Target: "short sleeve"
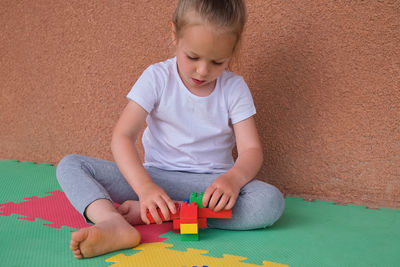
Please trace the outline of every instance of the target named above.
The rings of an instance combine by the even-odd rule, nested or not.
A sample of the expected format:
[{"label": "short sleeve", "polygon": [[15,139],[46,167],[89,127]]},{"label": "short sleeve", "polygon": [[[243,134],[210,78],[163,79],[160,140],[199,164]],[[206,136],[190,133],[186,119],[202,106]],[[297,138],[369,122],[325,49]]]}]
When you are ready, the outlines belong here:
[{"label": "short sleeve", "polygon": [[156,71],[153,66],[149,66],[142,74],[133,86],[129,93],[128,92],[127,98],[134,101],[142,107],[149,113],[152,111],[158,99],[158,91],[161,87],[160,80],[156,75]]},{"label": "short sleeve", "polygon": [[228,99],[229,117],[232,124],[234,124],[246,119],[256,114],[256,110],[250,90],[247,85],[243,78],[237,75],[234,80],[230,82],[230,86]]}]

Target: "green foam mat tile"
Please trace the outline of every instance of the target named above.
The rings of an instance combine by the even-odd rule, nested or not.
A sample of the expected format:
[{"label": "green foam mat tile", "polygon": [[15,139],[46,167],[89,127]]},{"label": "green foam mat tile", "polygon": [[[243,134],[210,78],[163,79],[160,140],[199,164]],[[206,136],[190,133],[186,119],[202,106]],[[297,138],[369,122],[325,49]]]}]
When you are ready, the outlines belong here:
[{"label": "green foam mat tile", "polygon": [[248,258],[245,262],[256,264],[261,264],[263,259],[295,267],[330,266],[334,267],[341,266],[355,267],[360,266],[388,266],[392,267],[400,266],[400,211],[387,209],[373,210],[358,206],[342,206],[323,201],[308,202],[298,198],[286,197],[286,207],[283,217],[271,228],[249,231],[226,231],[214,229],[203,230],[200,234],[200,241],[192,242],[181,242],[178,234],[168,233],[161,236],[169,239],[165,242],[174,244],[173,249],[182,250],[189,248],[209,250],[209,256],[220,257],[224,254],[240,255]]},{"label": "green foam mat tile", "polygon": [[61,189],[57,181],[55,173],[56,171],[56,167],[45,163],[38,164],[31,162],[24,162],[5,160],[0,162],[0,184],[1,190],[0,199],[0,203],[13,202],[20,202],[24,198],[34,196],[43,197],[48,192]]},{"label": "green foam mat tile", "polygon": [[71,228],[65,227],[58,229],[43,226],[47,221],[37,219],[33,222],[16,219],[20,216],[14,214],[10,216],[5,216],[0,218],[0,266],[16,266],[20,267],[25,266],[108,266],[104,261],[107,257],[101,257],[90,259],[78,260],[74,258],[68,248],[69,244]]}]

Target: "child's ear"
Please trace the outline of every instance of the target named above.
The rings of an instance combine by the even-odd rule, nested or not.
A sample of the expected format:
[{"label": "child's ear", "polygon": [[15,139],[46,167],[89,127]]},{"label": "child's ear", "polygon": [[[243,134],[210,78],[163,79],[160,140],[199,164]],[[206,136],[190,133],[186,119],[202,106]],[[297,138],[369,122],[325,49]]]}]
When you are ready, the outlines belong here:
[{"label": "child's ear", "polygon": [[177,36],[175,24],[171,21],[170,23],[171,33],[172,41],[173,45],[175,45],[176,47],[177,41]]}]

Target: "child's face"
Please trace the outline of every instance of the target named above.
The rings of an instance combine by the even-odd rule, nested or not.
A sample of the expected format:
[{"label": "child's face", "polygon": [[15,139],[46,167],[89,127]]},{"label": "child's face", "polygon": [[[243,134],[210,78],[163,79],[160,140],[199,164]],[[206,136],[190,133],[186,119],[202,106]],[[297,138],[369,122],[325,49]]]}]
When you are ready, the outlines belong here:
[{"label": "child's face", "polygon": [[225,32],[216,32],[211,30],[210,26],[202,24],[185,26],[179,38],[173,28],[173,35],[175,39],[176,52],[179,75],[187,88],[194,94],[200,96],[208,96],[214,89],[216,80],[228,66],[230,60],[232,56],[236,42],[236,37],[234,34]]}]

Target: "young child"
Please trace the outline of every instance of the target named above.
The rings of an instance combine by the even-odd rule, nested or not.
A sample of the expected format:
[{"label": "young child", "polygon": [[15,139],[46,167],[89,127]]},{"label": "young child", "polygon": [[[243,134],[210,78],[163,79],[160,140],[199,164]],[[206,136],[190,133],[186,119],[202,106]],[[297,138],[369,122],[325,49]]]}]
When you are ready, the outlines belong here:
[{"label": "young child", "polygon": [[[162,223],[156,209],[160,209],[165,218],[169,219],[169,212],[177,213],[174,201],[181,201],[189,197],[192,192],[205,192],[202,204],[214,210],[233,209],[233,218],[228,220],[208,219],[208,227],[237,230],[255,229],[270,226],[281,216],[284,208],[284,199],[278,189],[264,182],[253,180],[263,162],[262,148],[253,117],[255,110],[251,94],[244,80],[227,69],[238,48],[246,19],[245,5],[241,0],[180,0],[171,23],[173,43],[176,49],[176,57],[148,67],[137,81],[127,96],[129,100],[114,129],[111,145],[115,163],[79,155],[68,155],[61,160],[57,168],[57,176],[60,184],[72,204],[93,226],[72,233],[70,247],[76,258],[92,257],[113,251],[136,246],[140,241],[140,234],[132,225],[149,222],[146,216],[148,210],[157,223]],[[145,163],[141,163],[135,143],[146,121],[147,125],[142,140],[145,150]],[[238,156],[235,163],[231,153],[236,141]],[[123,203],[116,209],[113,202]]]}]

